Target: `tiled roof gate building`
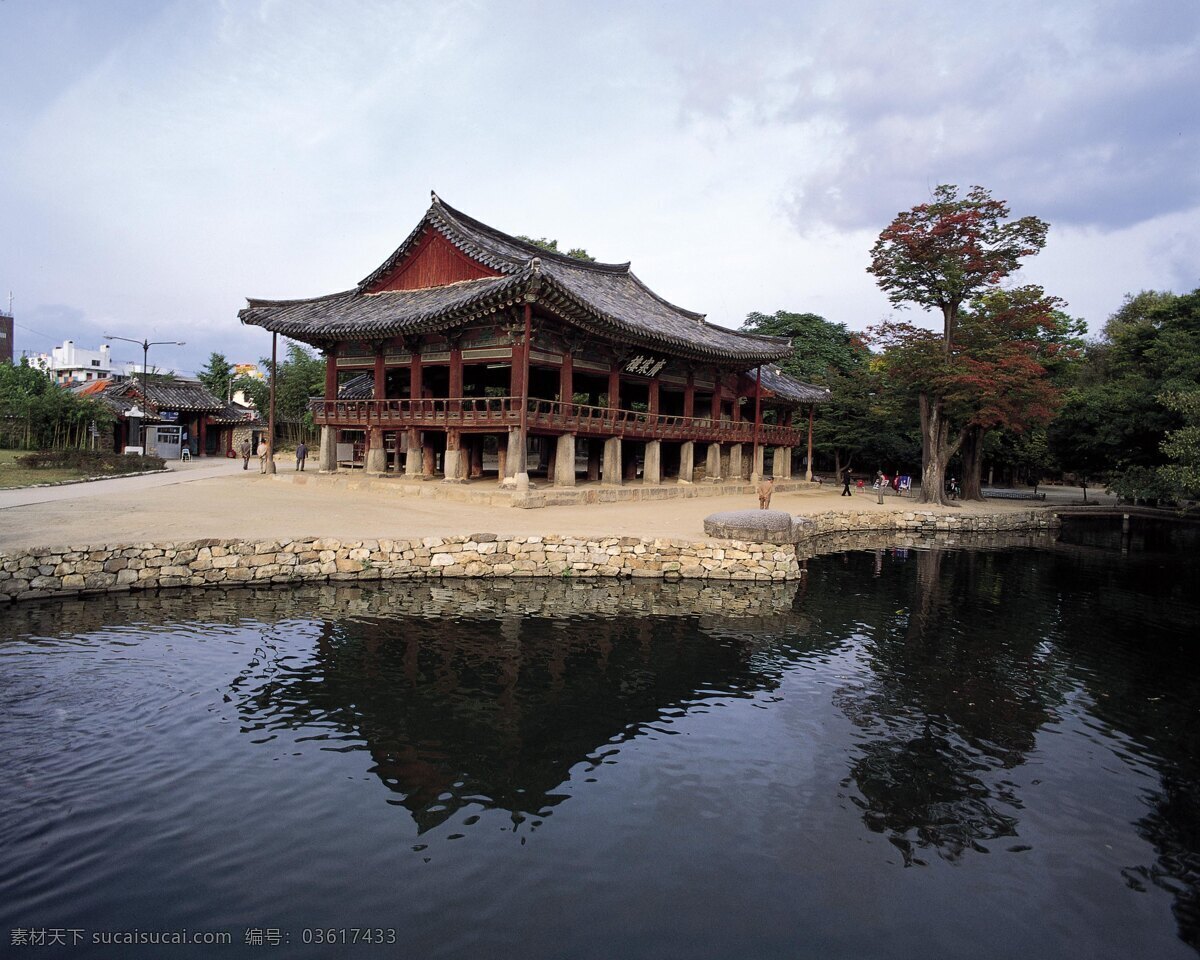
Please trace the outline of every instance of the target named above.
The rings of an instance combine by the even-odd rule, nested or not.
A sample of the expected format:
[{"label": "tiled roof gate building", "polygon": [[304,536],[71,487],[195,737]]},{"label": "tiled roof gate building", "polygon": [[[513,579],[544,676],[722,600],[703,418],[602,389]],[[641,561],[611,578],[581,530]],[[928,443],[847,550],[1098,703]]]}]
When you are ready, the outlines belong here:
[{"label": "tiled roof gate building", "polygon": [[[708,479],[733,479],[763,472],[762,450],[774,447],[772,473],[790,478],[793,449],[811,437],[812,408],[829,393],[781,374],[774,363],[792,353],[788,340],[735,332],[659,298],[624,265],[587,262],[539,248],[480,223],[443,203],[435,194],[427,213],[400,247],[353,289],[313,299],[277,301],[251,299],[239,315],[242,321],[321,348],[327,357],[326,394],[312,406],[321,429],[320,469],[337,470],[339,441],[361,438],[366,470],[381,473],[393,468],[413,477],[432,477],[440,464],[445,481],[462,481],[482,476],[484,448],[495,442],[500,479],[521,485],[538,469],[557,485],[574,486],[578,474],[613,485],[637,478],[653,485],[675,479],[690,482],[701,470]],[[807,408],[807,425],[793,425],[794,414]]]}]

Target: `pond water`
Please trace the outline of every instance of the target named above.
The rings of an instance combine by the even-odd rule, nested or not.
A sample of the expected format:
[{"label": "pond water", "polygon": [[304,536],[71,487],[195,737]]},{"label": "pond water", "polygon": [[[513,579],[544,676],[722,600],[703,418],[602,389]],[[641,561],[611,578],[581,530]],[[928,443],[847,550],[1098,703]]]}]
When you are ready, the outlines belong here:
[{"label": "pond water", "polygon": [[[344,956],[589,958],[1194,957],[1200,940],[1200,674],[1195,653],[1200,594],[1194,529],[1141,527],[1124,540],[1117,529],[1075,523],[1060,535],[984,544],[834,542],[809,560],[802,583],[772,586],[528,581],[106,597],[9,608],[0,635],[0,938],[11,956]],[[228,934],[229,945],[109,945],[124,938],[201,937]],[[26,937],[69,944],[20,948]]]}]

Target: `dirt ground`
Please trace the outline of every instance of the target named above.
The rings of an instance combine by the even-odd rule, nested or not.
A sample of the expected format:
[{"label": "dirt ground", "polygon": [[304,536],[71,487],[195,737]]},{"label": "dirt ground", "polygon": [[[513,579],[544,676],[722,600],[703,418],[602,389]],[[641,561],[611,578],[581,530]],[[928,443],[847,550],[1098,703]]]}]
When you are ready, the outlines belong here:
[{"label": "dirt ground", "polygon": [[[0,551],[31,546],[179,541],[203,538],[273,539],[318,536],[344,539],[403,538],[488,532],[500,534],[542,534],[703,538],[703,518],[713,512],[757,508],[757,500],[750,495],[556,507],[528,510],[419,497],[399,497],[370,490],[351,490],[314,478],[301,486],[240,470],[235,473],[147,489],[123,488],[117,480],[100,495],[0,508]],[[917,504],[909,499],[887,495],[882,507],[871,490],[844,499],[837,488],[827,485],[793,493],[776,493],[771,507],[795,514],[816,514],[832,510],[883,511],[931,510],[940,513],[993,513],[1030,509],[1030,501],[999,500],[943,508]],[[1057,491],[1059,503],[1078,496],[1078,490]]]}]

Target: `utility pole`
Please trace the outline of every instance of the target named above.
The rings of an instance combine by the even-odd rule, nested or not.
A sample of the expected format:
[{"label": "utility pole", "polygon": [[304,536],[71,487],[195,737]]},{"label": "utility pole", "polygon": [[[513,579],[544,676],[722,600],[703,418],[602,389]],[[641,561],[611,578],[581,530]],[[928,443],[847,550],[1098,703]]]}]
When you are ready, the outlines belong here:
[{"label": "utility pole", "polygon": [[[118,340],[132,343],[143,348],[144,355],[142,385],[143,402],[146,406],[146,413],[148,419],[150,400],[148,390],[148,351],[151,346],[160,345],[187,345],[183,341],[156,341],[152,342],[145,339],[141,341],[112,335],[103,335],[106,340]],[[146,451],[146,426],[143,418],[141,444],[144,455]]]}]

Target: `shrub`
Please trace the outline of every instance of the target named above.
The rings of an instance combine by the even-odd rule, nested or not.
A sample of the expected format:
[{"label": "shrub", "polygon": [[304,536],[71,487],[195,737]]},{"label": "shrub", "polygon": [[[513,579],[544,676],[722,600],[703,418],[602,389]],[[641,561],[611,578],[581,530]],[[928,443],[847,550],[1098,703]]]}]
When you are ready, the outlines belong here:
[{"label": "shrub", "polygon": [[165,465],[163,458],[153,456],[131,455],[75,449],[37,451],[17,458],[17,462],[24,466],[35,469],[52,468],[76,470],[86,475],[124,474],[163,469]]}]

